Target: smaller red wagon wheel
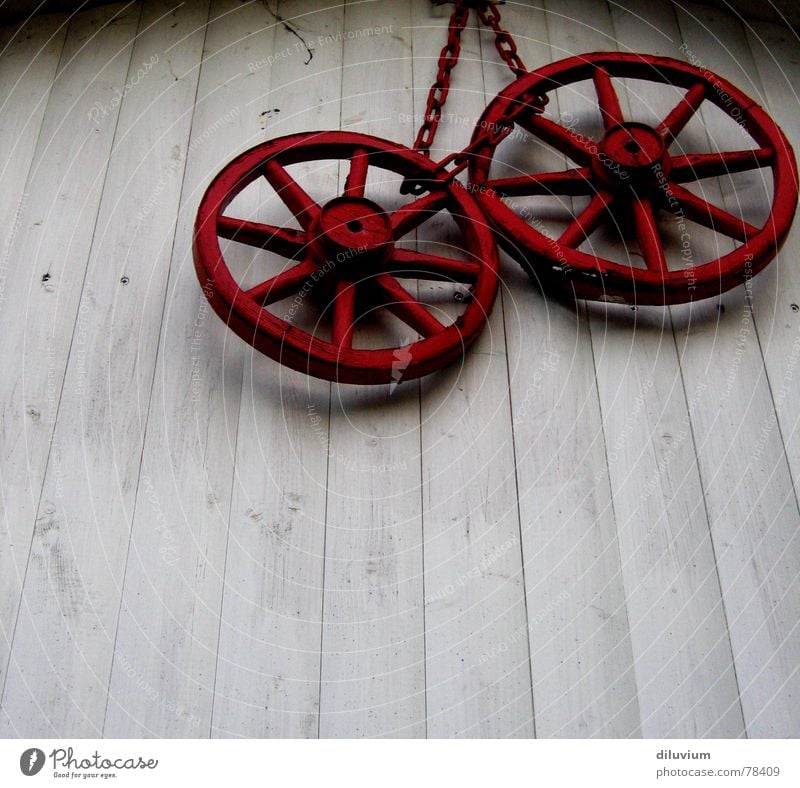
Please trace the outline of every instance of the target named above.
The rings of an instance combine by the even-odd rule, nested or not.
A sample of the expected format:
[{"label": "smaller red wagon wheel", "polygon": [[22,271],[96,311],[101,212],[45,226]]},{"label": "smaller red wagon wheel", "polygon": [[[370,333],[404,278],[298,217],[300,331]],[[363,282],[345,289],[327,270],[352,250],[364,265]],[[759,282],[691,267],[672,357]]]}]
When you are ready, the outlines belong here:
[{"label": "smaller red wagon wheel", "polygon": [[[498,235],[498,242],[536,278],[563,288],[570,285],[578,297],[646,304],[680,303],[709,297],[731,288],[758,272],[773,258],[790,229],[798,197],[797,169],[792,149],[779,127],[751,98],[722,78],[676,59],[627,53],[602,52],[576,56],[550,64],[516,80],[490,103],[476,127],[473,139],[504,122],[512,105],[521,105],[515,123],[571,160],[566,171],[523,174],[512,178],[491,178],[490,169],[497,145],[485,145],[470,162],[470,185]],[[770,213],[760,228],[703,198],[684,184],[759,168],[771,169],[773,184]],[[546,96],[549,91],[585,80],[592,80],[604,129],[602,139],[593,140],[547,117],[525,110],[531,96]],[[717,105],[744,129],[756,148],[684,155],[670,152],[670,147],[705,100]],[[612,77],[636,79],[677,86],[687,92],[657,126],[625,119]],[[738,243],[734,250],[717,259],[701,260],[665,252],[665,240],[656,218],[661,210],[706,227]],[[557,238],[539,231],[515,211],[508,198],[545,195],[564,197],[585,196],[590,201]],[[578,249],[599,226],[630,221],[646,267],[638,269],[627,260],[609,260]]]},{"label": "smaller red wagon wheel", "polygon": [[[364,196],[370,167],[407,176],[435,173],[436,165],[419,153],[385,140],[356,133],[329,131],[297,134],[272,140],[239,155],[216,176],[202,199],[196,219],[194,249],[195,268],[203,290],[217,314],[243,339],[278,362],[313,376],[346,383],[379,384],[420,377],[458,359],[484,328],[498,289],[498,260],[494,238],[476,201],[459,183],[449,184],[389,212]],[[239,193],[262,176],[299,222],[298,230],[225,215],[225,210]],[[219,237],[271,251],[287,260],[284,269],[243,290],[227,265]],[[443,210],[449,213],[461,234],[459,246],[467,260],[415,251],[396,243]],[[295,163],[342,159],[348,168],[344,192],[321,204],[315,201],[286,168]],[[363,312],[386,309],[407,326],[414,339],[375,348],[354,347],[354,326]],[[404,286],[402,280],[428,280],[461,283],[471,290],[461,301],[462,310],[452,323],[431,309]],[[269,308],[288,297],[313,293],[330,325],[317,324],[312,332],[302,329]]]}]

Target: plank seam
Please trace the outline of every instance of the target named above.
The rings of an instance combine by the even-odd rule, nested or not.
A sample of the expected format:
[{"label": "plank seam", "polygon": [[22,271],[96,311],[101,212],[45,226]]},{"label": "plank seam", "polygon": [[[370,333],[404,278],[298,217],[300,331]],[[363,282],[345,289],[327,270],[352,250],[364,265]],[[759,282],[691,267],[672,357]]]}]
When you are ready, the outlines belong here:
[{"label": "plank seam", "polygon": [[[69,350],[65,359],[64,369],[65,373],[61,380],[49,446],[42,476],[42,486],[39,491],[29,546],[28,556],[20,590],[20,599],[9,644],[9,657],[3,677],[3,684],[0,690],[0,699],[4,698],[7,686],[8,668],[12,661],[20,612],[25,598],[25,591],[28,575],[28,569],[36,535],[36,525],[44,491],[44,485],[50,465],[52,454],[52,439],[54,435],[63,396],[63,386],[71,355],[79,313],[76,310]],[[53,82],[53,86],[65,68],[91,43],[94,36],[90,36],[67,63],[63,63],[63,49]],[[96,230],[108,173],[108,162],[106,162],[104,176],[93,224],[92,237],[93,241]],[[78,305],[82,299],[85,286],[89,255],[87,257],[87,265],[85,269],[78,301]],[[116,116],[111,146],[113,150],[113,141],[117,135],[120,115],[119,110]],[[70,18],[65,38],[65,46],[76,15],[74,13]],[[130,73],[134,48],[131,43],[129,62],[125,77]],[[35,173],[32,162],[26,187]],[[137,28],[141,20],[142,8],[140,4]],[[130,2],[123,7],[122,12],[134,3]],[[48,100],[48,107],[52,96],[52,85]],[[103,26],[93,35],[97,35],[103,30]],[[37,152],[40,146],[37,140]],[[91,246],[88,254],[91,255]]]},{"label": "plank seam", "polygon": [[[534,693],[533,664],[531,649],[531,619],[529,614],[523,531],[520,498],[519,474],[517,458],[518,457],[514,424],[510,362],[508,350],[508,336],[504,298],[504,290],[501,285],[498,299],[499,303],[495,308],[500,310],[500,324],[503,329],[504,348],[506,348],[505,363],[508,397],[508,407],[514,475],[514,484],[518,529],[520,541],[519,547],[523,602],[527,629],[526,643],[531,705],[531,719],[533,738],[537,739],[536,714],[536,705]],[[484,29],[478,24],[478,42],[480,57],[484,99],[486,104],[490,100],[487,94],[485,69],[488,62],[484,50],[485,35],[483,35]],[[518,728],[524,726],[524,721]]]}]

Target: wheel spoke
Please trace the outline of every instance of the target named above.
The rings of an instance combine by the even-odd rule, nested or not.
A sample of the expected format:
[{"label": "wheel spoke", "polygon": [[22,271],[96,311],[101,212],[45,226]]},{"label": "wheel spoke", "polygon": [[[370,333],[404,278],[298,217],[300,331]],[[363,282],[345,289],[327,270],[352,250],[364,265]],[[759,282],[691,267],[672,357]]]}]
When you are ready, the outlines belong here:
[{"label": "wheel spoke", "polygon": [[348,349],[352,347],[352,340],[354,324],[356,287],[355,283],[342,279],[337,283],[335,299],[333,305],[333,315],[332,338],[333,343],[341,349]]},{"label": "wheel spoke", "polygon": [[584,196],[594,193],[595,188],[591,182],[591,173],[588,167],[580,167],[557,172],[524,175],[498,179],[487,182],[485,186],[507,196],[542,196],[546,195],[573,196]]},{"label": "wheel spoke", "polygon": [[593,81],[603,119],[604,126],[607,130],[621,124],[624,120],[618,96],[612,82],[611,77],[607,70],[598,65],[593,72]]},{"label": "wheel spoke", "polygon": [[613,199],[612,194],[605,192],[597,192],[583,210],[570,224],[557,241],[561,246],[576,247],[598,227],[602,218],[607,211]]},{"label": "wheel spoke", "polygon": [[[671,183],[670,188],[674,197],[678,200],[679,206],[688,218],[695,222],[742,242],[745,242],[759,232],[758,228],[740,218],[696,195],[678,184]],[[679,210],[678,206],[672,206],[673,212]]]},{"label": "wheel spoke", "polygon": [[480,272],[480,267],[478,263],[461,261],[450,258],[404,249],[395,248],[387,265],[390,273],[396,277],[405,277],[423,280],[444,281],[454,281],[472,283],[476,281]]},{"label": "wheel spoke", "polygon": [[405,323],[424,337],[428,337],[445,329],[444,325],[435,317],[395,279],[390,274],[382,274],[373,280],[383,293],[386,298],[385,307]]},{"label": "wheel spoke", "polygon": [[639,244],[646,265],[649,270],[665,274],[669,272],[664,250],[657,225],[652,205],[649,199],[645,197],[636,197],[633,201],[632,206],[634,223]]},{"label": "wheel spoke", "polygon": [[711,177],[718,177],[735,173],[771,166],[774,159],[774,152],[769,148],[760,148],[753,150],[744,150],[718,153],[677,155],[673,156],[670,177],[673,181],[683,183]]},{"label": "wheel spoke", "polygon": [[591,150],[597,147],[593,141],[574,130],[564,127],[541,115],[532,115],[518,120],[530,133],[536,136],[577,163],[583,166],[588,166],[593,158]]},{"label": "wheel spoke", "polygon": [[284,167],[277,163],[273,158],[263,164],[263,173],[266,179],[275,190],[278,196],[292,212],[306,230],[319,213],[320,207],[306,192],[288,172]]},{"label": "wheel spoke", "polygon": [[297,259],[304,254],[306,243],[305,236],[303,232],[289,228],[285,228],[224,216],[219,216],[217,222],[217,232],[221,237],[241,243],[260,248],[273,252],[290,259]]},{"label": "wheel spoke", "polygon": [[396,240],[419,226],[441,210],[446,204],[447,196],[444,192],[439,190],[429,193],[394,211],[390,217],[393,235]]},{"label": "wheel spoke", "polygon": [[368,163],[368,152],[361,148],[357,148],[354,152],[350,160],[350,167],[345,186],[345,195],[353,197],[363,197],[364,195],[367,177]]},{"label": "wheel spoke", "polygon": [[672,109],[664,120],[657,126],[657,131],[663,136],[672,139],[676,138],[695,114],[705,97],[705,83],[697,82],[689,89],[678,104]]},{"label": "wheel spoke", "polygon": [[306,261],[284,271],[246,291],[246,295],[264,306],[277,302],[288,296],[298,292],[317,270],[317,266],[312,261]]}]

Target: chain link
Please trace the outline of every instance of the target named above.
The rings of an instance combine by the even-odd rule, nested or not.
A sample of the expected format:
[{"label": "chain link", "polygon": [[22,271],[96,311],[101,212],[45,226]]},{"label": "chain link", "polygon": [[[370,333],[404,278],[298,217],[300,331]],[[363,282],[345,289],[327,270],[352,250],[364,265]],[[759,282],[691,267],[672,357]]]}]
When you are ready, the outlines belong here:
[{"label": "chain link", "polygon": [[[418,132],[414,146],[417,151],[428,157],[436,134],[450,86],[450,76],[459,59],[461,46],[461,36],[468,21],[470,8],[476,8],[481,24],[494,30],[496,49],[517,78],[528,73],[511,35],[500,26],[501,16],[494,0],[454,0],[455,7],[448,24],[448,40],[439,57],[437,77],[429,92],[423,122]],[[484,128],[467,147],[461,151],[450,154],[438,163],[434,174],[422,178],[407,177],[401,188],[402,193],[420,194],[434,187],[448,184],[468,166],[471,157],[487,147],[494,147],[512,132],[515,121],[523,114],[541,114],[548,100],[545,95],[522,95],[516,102],[510,102],[500,119],[490,128]]]},{"label": "chain link", "polygon": [[401,193],[418,195],[435,187],[442,187],[452,182],[469,164],[471,157],[478,155],[486,155],[486,149],[495,147],[513,131],[514,123],[524,115],[535,115],[543,113],[548,97],[535,94],[523,94],[516,100],[509,103],[501,117],[491,125],[487,125],[463,150],[452,153],[440,161],[432,174],[422,177],[407,177],[401,187]]},{"label": "chain link", "polygon": [[428,157],[435,137],[449,91],[450,75],[460,56],[462,33],[469,19],[469,8],[463,0],[456,0],[454,10],[451,15],[448,27],[448,39],[439,56],[437,76],[428,94],[423,122],[418,132],[414,146],[417,151]]},{"label": "chain link", "polygon": [[495,45],[500,56],[507,64],[517,78],[528,73],[522,60],[518,53],[516,45],[510,34],[500,26],[501,16],[496,3],[491,0],[486,0],[479,4],[476,9],[481,23],[485,26],[491,28],[495,34]]}]

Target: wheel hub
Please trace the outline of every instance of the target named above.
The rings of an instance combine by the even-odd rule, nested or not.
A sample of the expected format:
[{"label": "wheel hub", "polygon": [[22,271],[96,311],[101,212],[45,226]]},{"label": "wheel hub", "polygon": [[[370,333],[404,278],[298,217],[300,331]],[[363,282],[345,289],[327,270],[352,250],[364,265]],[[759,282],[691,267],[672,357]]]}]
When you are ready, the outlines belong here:
[{"label": "wheel hub", "polygon": [[[789,231],[798,201],[797,168],[790,143],[775,122],[751,98],[723,78],[680,60],[632,53],[600,52],[571,57],[528,73],[500,93],[484,111],[473,133],[472,142],[484,140],[484,129],[494,128],[518,108],[530,106],[534,97],[591,80],[597,101],[595,120],[603,119],[604,135],[599,142],[578,132],[570,123],[515,116],[515,126],[560,152],[570,161],[568,168],[496,178],[490,176],[498,144],[487,144],[469,162],[469,184],[506,250],[536,279],[576,297],[607,301],[611,298],[633,304],[678,304],[716,296],[752,277],[772,259]],[[747,140],[739,150],[665,151],[674,142],[687,142],[684,131],[702,109],[707,101],[739,126]],[[732,211],[692,189],[692,182],[719,177],[727,190],[739,187],[732,175],[763,170],[770,175],[771,186],[758,201],[760,210],[768,200],[769,214],[755,225],[746,220],[752,204],[749,198]],[[650,125],[627,120],[615,80],[640,80],[639,96],[649,83],[677,87],[675,103]],[[577,196],[589,198],[567,225],[557,243],[531,219],[527,205],[521,211],[504,197],[531,196],[559,199]],[[590,235],[603,227],[626,240],[635,234],[644,265],[633,267],[626,247],[615,254],[596,254],[593,249],[580,248]],[[740,244],[720,256],[713,253],[728,246],[695,245],[693,229],[681,230],[684,220]],[[660,212],[672,214],[681,233],[680,251]],[[543,201],[543,210],[553,210]]]},{"label": "wheel hub", "polygon": [[[419,172],[433,177],[436,166],[422,154],[391,141],[352,132],[307,132],[270,140],[239,155],[214,178],[200,202],[195,223],[193,254],[197,275],[213,311],[244,340],[263,353],[293,369],[331,381],[355,384],[394,384],[426,375],[460,358],[485,327],[497,293],[499,262],[495,242],[476,199],[461,185],[443,182],[437,192],[403,204],[389,211],[363,197],[371,165],[404,178]],[[224,211],[246,187],[263,178],[296,219],[300,229],[240,218]],[[281,271],[245,289],[225,259],[220,239],[232,240],[262,249],[287,261]],[[316,201],[286,168],[294,164],[334,160],[349,164],[343,193],[324,203]],[[456,246],[464,250],[467,260],[410,248],[407,243],[420,226],[441,213],[458,231]],[[443,321],[406,280],[440,281],[460,284],[470,292],[454,322]],[[321,303],[319,320],[293,320],[299,310],[305,310],[306,296]],[[381,316],[360,326],[357,344],[352,335],[365,305]],[[401,336],[396,321],[406,326]]]},{"label": "wheel hub", "polygon": [[670,160],[664,138],[655,128],[642,123],[628,122],[615,126],[607,131],[598,147],[598,154],[591,163],[595,176],[606,184],[615,188],[622,188],[631,186],[656,185],[666,177]]},{"label": "wheel hub", "polygon": [[312,254],[317,265],[326,272],[335,269],[338,275],[350,278],[377,272],[393,248],[393,239],[391,223],[388,214],[377,204],[364,198],[344,196],[331,200],[322,207],[318,217],[310,230]]}]

